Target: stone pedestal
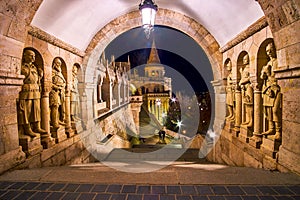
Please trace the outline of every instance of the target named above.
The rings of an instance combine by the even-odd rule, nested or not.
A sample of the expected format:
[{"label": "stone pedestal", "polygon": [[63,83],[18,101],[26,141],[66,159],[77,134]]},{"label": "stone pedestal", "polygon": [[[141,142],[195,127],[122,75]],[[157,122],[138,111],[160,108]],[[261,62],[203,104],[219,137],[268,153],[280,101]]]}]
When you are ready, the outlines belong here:
[{"label": "stone pedestal", "polygon": [[74,133],[77,134],[83,131],[83,130],[82,126],[81,121],[72,121],[71,125],[73,130],[74,130]]},{"label": "stone pedestal", "polygon": [[61,127],[63,126],[59,127],[58,129],[52,130],[54,128],[51,128],[51,134],[54,139],[55,137],[55,142],[58,143],[63,141],[67,139],[67,136],[65,131],[65,127]]},{"label": "stone pedestal", "polygon": [[49,133],[45,134],[42,134],[41,137],[41,143],[44,149],[47,149],[55,145],[55,139],[51,137],[51,134],[47,134]]},{"label": "stone pedestal", "polygon": [[231,120],[228,120],[226,119],[224,128],[227,132],[232,133],[234,130],[234,124],[235,122]]},{"label": "stone pedestal", "polygon": [[232,132],[235,137],[239,137],[240,129],[240,127],[237,127],[235,126],[232,131]]},{"label": "stone pedestal", "polygon": [[19,147],[14,150],[12,150],[4,154],[0,155],[0,174],[1,174],[6,171],[16,166],[25,162],[26,158],[26,154],[22,151],[22,147],[21,146],[17,146]]},{"label": "stone pedestal", "polygon": [[250,138],[252,135],[252,130],[251,130],[247,127],[242,125],[240,128],[239,138],[241,142],[242,141],[248,143],[249,143],[250,139]]},{"label": "stone pedestal", "polygon": [[22,135],[19,138],[19,142],[22,147],[22,149],[26,154],[27,158],[29,156],[33,156],[39,153],[43,150],[43,146],[41,144],[41,139],[39,135],[37,137],[31,138],[30,136]]},{"label": "stone pedestal", "polygon": [[254,135],[250,138],[249,143],[250,145],[258,149],[259,149],[262,143],[262,137]]},{"label": "stone pedestal", "polygon": [[65,130],[66,136],[67,134],[67,138],[69,138],[73,136],[74,136],[75,132],[71,127],[70,128],[66,128]]},{"label": "stone pedestal", "polygon": [[263,137],[262,139],[262,143],[261,148],[266,155],[273,158],[274,159],[276,158],[276,154],[279,150],[279,147],[281,144],[282,143],[276,140],[274,140],[275,135],[269,135],[271,136]]}]

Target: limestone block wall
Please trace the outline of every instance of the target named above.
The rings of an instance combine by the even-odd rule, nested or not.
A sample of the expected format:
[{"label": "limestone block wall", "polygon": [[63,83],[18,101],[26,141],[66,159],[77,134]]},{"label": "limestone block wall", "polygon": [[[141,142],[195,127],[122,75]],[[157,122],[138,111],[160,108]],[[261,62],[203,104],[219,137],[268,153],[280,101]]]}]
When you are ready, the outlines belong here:
[{"label": "limestone block wall", "polygon": [[[222,128],[220,137],[216,144],[215,148],[208,154],[208,159],[215,161],[219,163],[224,163],[235,166],[243,166],[283,171],[291,171],[296,173],[300,173],[299,163],[300,159],[299,133],[300,123],[299,107],[300,105],[299,75],[300,63],[299,57],[300,41],[300,37],[294,33],[300,25],[298,15],[284,12],[287,18],[284,18],[283,24],[278,24],[272,19],[267,20],[263,17],[219,50],[223,53],[223,65],[222,74],[224,82],[224,94],[225,92],[226,79],[229,74],[226,70],[226,64],[229,60],[232,64],[232,80],[235,86],[235,103],[238,103],[239,91],[238,84],[241,78],[240,72],[242,55],[249,54],[250,76],[251,84],[254,91],[254,103],[253,107],[254,111],[253,117],[254,123],[251,129],[246,130],[241,124],[242,116],[240,116],[240,122],[236,119],[230,122],[230,120],[224,120],[224,127]],[[270,140],[268,135],[258,139],[254,134],[260,134],[265,131],[266,123],[262,103],[262,94],[260,74],[262,66],[266,64],[268,60],[263,52],[266,47],[266,44],[273,41],[275,43],[278,65],[273,70],[282,95],[282,137],[280,141]],[[299,14],[299,5],[296,5],[294,1],[288,1],[278,6],[284,10],[290,9]],[[244,113],[244,107],[235,108],[236,118]],[[268,10],[269,14],[279,11],[277,9],[272,11]]]},{"label": "limestone block wall", "polygon": [[287,1],[282,1],[276,2],[276,6],[268,9],[264,9],[272,2],[259,2],[264,10],[265,14],[268,18],[268,22],[273,33],[275,41],[279,61],[278,64],[278,69],[275,70],[275,76],[278,80],[278,82],[281,87],[283,95],[283,111],[282,115],[283,125],[283,133],[282,131],[283,138],[278,157],[278,163],[293,171],[300,173],[300,146],[299,139],[300,115],[299,111],[300,103],[300,98],[299,94],[300,88],[299,82],[300,72],[300,37],[299,33],[300,23],[300,2],[295,0],[291,0]]},{"label": "limestone block wall", "polygon": [[17,122],[16,100],[24,77],[20,75],[22,52],[26,36],[24,33],[27,23],[32,19],[35,10],[37,10],[40,1],[24,2],[1,1],[0,6],[0,44],[1,48],[0,53],[0,117],[0,172],[6,170],[23,162],[27,158],[19,145]]},{"label": "limestone block wall", "polygon": [[[112,107],[100,107],[97,111],[104,111],[96,116],[95,107],[97,108],[97,86],[101,88],[106,72],[99,73],[101,81],[97,85],[97,66],[94,67],[94,71],[92,83],[86,84],[84,79],[85,69],[82,65],[82,60],[84,53],[48,34],[34,27],[28,27],[26,37],[20,42],[9,37],[1,36],[1,46],[3,43],[3,53],[1,57],[5,58],[1,63],[0,75],[1,79],[0,90],[1,94],[0,98],[1,102],[0,111],[7,114],[0,115],[0,173],[13,169],[17,169],[50,166],[56,166],[69,164],[89,162],[94,160],[89,150],[90,146],[86,146],[84,142],[93,138],[97,131],[96,127],[99,127],[94,120],[100,117],[105,118],[109,112],[113,117],[123,106],[128,107],[129,99],[128,97],[129,89],[126,76],[120,76],[127,70],[128,66],[119,65],[115,68],[110,68],[113,79],[108,82],[108,91],[112,91],[112,87],[111,82],[116,79],[115,73],[119,75],[119,84],[117,88],[116,96],[118,104],[114,106],[114,112],[112,112]],[[47,131],[46,135],[34,138],[27,137],[24,142],[20,137],[20,126],[18,126],[17,115],[18,108],[17,103],[23,82],[24,76],[20,75],[22,59],[24,49],[29,49],[35,52],[36,61],[35,64],[43,70],[43,77],[41,81],[41,128]],[[52,66],[55,58],[59,58],[62,62],[62,73],[66,81],[65,96],[65,125],[61,126],[54,135],[52,129],[49,104],[49,96],[52,86],[52,74],[53,70]],[[76,122],[71,121],[70,114],[70,93],[72,85],[72,70],[75,65],[78,67],[79,109],[79,116],[80,120]],[[121,128],[115,124],[111,126],[105,126],[108,124],[99,124],[108,128],[107,132],[113,132],[123,136],[121,142],[117,142],[119,146],[128,146],[129,142],[126,139],[125,133],[121,134]],[[124,115],[120,113],[120,116],[130,116],[132,111],[124,108],[128,112]],[[120,117],[124,122],[129,121]],[[134,125],[133,121],[129,126]],[[112,105],[110,101],[107,105]]]},{"label": "limestone block wall", "polygon": [[[1,36],[1,45],[4,51],[1,52],[1,83],[0,87],[1,95],[0,94],[1,104],[0,109],[1,113],[0,154],[0,173],[11,169],[15,169],[36,167],[60,165],[75,163],[89,162],[90,154],[84,147],[80,139],[79,135],[74,135],[76,128],[70,132],[71,127],[65,127],[70,129],[64,133],[65,135],[61,141],[55,143],[55,138],[49,137],[44,145],[40,137],[30,140],[26,143],[26,147],[21,145],[20,135],[20,131],[17,120],[17,102],[23,81],[24,77],[21,73],[21,63],[23,50],[27,48],[34,51],[36,55],[36,64],[43,69],[44,75],[42,82],[43,91],[41,101],[41,109],[42,121],[41,125],[48,133],[50,132],[49,117],[49,92],[51,88],[51,84],[52,62],[55,57],[59,57],[63,61],[63,71],[65,78],[68,83],[66,89],[66,99],[69,98],[70,84],[72,77],[72,68],[75,63],[79,65],[83,62],[81,52],[57,40],[51,36],[42,33],[33,27],[29,27],[28,35],[26,31],[18,30],[14,30],[9,25],[15,22],[9,16],[1,15],[1,25],[2,29]],[[20,19],[18,27],[24,25]],[[70,123],[70,118],[65,121]],[[66,111],[70,114],[70,109]]]}]

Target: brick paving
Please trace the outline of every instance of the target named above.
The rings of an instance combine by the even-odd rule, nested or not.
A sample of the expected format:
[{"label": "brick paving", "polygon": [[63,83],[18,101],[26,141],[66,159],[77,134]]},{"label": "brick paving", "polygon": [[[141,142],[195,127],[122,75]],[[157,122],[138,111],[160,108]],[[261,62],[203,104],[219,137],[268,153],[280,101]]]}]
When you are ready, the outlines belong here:
[{"label": "brick paving", "polygon": [[151,185],[140,184],[135,185],[131,184],[101,184],[73,183],[37,182],[27,181],[18,182],[7,181],[0,181],[0,200],[22,200],[26,199],[35,200],[40,200],[44,199],[49,200],[118,200],[257,200],[300,200],[300,185]]}]

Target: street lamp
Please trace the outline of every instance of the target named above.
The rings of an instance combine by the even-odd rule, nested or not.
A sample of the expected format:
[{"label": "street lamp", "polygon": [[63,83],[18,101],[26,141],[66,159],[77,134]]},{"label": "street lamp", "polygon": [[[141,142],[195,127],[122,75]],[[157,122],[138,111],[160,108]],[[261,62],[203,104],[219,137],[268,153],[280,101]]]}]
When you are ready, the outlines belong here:
[{"label": "street lamp", "polygon": [[155,19],[155,16],[158,9],[157,5],[151,0],[143,0],[139,5],[139,9],[141,13],[142,17],[142,22],[145,34],[148,40],[150,36],[150,34],[153,30],[154,23]]},{"label": "street lamp", "polygon": [[182,123],[182,121],[177,121],[177,126],[179,127],[178,134],[178,139],[180,139],[180,135]]}]

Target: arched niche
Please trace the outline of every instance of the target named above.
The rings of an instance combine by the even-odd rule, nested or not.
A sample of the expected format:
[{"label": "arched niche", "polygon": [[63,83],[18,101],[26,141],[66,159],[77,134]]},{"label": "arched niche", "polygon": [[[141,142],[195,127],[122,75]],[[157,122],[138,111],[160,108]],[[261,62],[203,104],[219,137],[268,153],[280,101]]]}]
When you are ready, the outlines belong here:
[{"label": "arched niche", "polygon": [[123,76],[122,77],[120,80],[120,103],[123,104],[125,100],[125,82]]},{"label": "arched niche", "polygon": [[78,80],[79,78],[82,73],[82,69],[80,64],[79,63],[75,63],[74,62],[73,67],[77,67],[77,71],[78,70],[77,72]]},{"label": "arched niche", "polygon": [[[40,106],[39,104],[40,109],[42,107],[42,103],[41,99],[43,91],[45,90],[44,83],[44,78],[43,74],[44,70],[44,61],[42,56],[38,50],[32,47],[27,47],[23,49],[22,58],[22,65],[24,62],[24,52],[28,50],[33,51],[35,54],[35,60],[33,63],[34,66],[38,69],[40,78],[39,83],[41,87],[40,92],[41,95],[39,100]],[[45,116],[43,112],[43,109],[41,109],[40,112],[40,122],[44,120],[45,120]],[[19,136],[23,135],[23,127],[22,125],[18,127],[19,131]],[[18,95],[17,102],[17,114],[20,110],[19,103],[19,97]],[[19,114],[18,115],[18,124],[20,124],[20,121]]]},{"label": "arched niche", "polygon": [[[54,69],[53,69],[55,62],[55,60],[59,59],[61,62],[61,67],[60,65],[61,71],[61,72],[63,76],[65,82],[65,86],[64,90],[60,91],[62,92],[60,99],[61,98],[60,100],[65,102],[60,102],[61,104],[59,105],[58,112],[60,113],[59,116],[59,120],[63,122],[66,118],[66,114],[68,119],[69,116],[67,115],[70,113],[66,113],[70,110],[66,110],[66,105],[65,107],[66,99],[66,93],[65,89],[67,88],[67,83],[71,81],[68,77],[68,73],[66,63],[61,57],[55,57],[52,62],[52,83],[53,85],[53,81]],[[51,103],[52,101],[52,100],[50,99],[54,97],[50,95],[49,99]],[[51,110],[51,114],[50,114],[52,117],[52,107]],[[53,123],[53,119],[51,119],[52,124]],[[50,103],[50,108],[51,106],[51,104]],[[50,93],[51,95],[51,92]],[[68,94],[69,96],[69,93]]]},{"label": "arched niche", "polygon": [[256,73],[258,84],[259,82],[259,88],[261,91],[263,81],[260,77],[262,68],[268,63],[269,59],[269,58],[266,53],[266,46],[270,43],[271,43],[275,46],[273,38],[268,38],[262,42],[259,47],[257,54],[257,71],[256,69],[257,75]]},{"label": "arched niche", "polygon": [[[74,63],[72,67],[72,76],[70,86],[70,109],[71,119],[72,121],[76,121],[74,116],[76,116],[78,119],[80,112],[81,114],[80,103],[80,98],[81,94],[79,92],[79,87],[80,81],[79,83],[79,78],[81,74],[81,67],[79,63]],[[75,68],[77,72],[75,75],[74,72]]]},{"label": "arched niche", "polygon": [[61,62],[61,71],[67,83],[71,81],[70,79],[69,81],[67,67],[66,63],[63,58],[59,57],[55,57],[52,62],[52,67],[56,58],[57,59],[58,58]]},{"label": "arched niche", "polygon": [[97,95],[96,95],[97,97],[97,103],[101,103],[103,101],[102,98],[102,79],[101,74],[98,74],[97,81],[97,93],[96,91]]},{"label": "arched niche", "polygon": [[120,98],[119,94],[120,88],[120,81],[118,76],[117,75],[116,73],[114,81],[111,83],[113,83],[112,86],[112,102],[113,100],[112,105],[114,109],[116,107],[119,106]]},{"label": "arched niche", "polygon": [[[35,62],[33,63],[37,68],[42,69],[43,73],[45,71],[44,66],[45,68],[44,64],[44,60],[40,52],[36,49],[32,47],[27,47],[23,49],[23,51],[22,55],[23,55],[26,50],[30,50],[34,52],[35,54]],[[45,82],[44,73],[43,76],[41,80],[41,83],[40,83],[42,87],[41,86],[42,90],[41,92],[44,92],[45,90]],[[24,58],[22,57],[22,64]]]},{"label": "arched niche", "polygon": [[249,55],[248,52],[244,51],[240,52],[240,53],[237,60],[237,73],[236,78],[237,76],[237,81],[238,83],[241,78],[241,70],[244,70],[245,65],[243,64],[243,60],[246,55],[250,56]]},{"label": "arched niche", "polygon": [[111,96],[110,83],[110,78],[108,73],[108,71],[104,77],[103,76],[103,81],[101,89],[101,94],[103,95],[102,98],[103,101],[106,102],[106,108],[110,108],[110,102],[111,104],[110,100]]},{"label": "arched niche", "polygon": [[[227,80],[228,75],[230,74],[231,70],[227,70],[227,67],[229,63],[232,65],[231,63],[231,59],[229,58],[227,58],[224,63],[223,66],[223,80]],[[231,67],[232,69],[232,66]]]},{"label": "arched niche", "polygon": [[[44,61],[42,57],[42,56],[39,51],[32,47],[27,47],[23,49],[23,53],[22,56],[26,50],[30,50],[34,52],[35,54],[35,62],[33,64],[37,67],[44,70]],[[22,64],[23,62],[23,56],[22,58]]]}]

